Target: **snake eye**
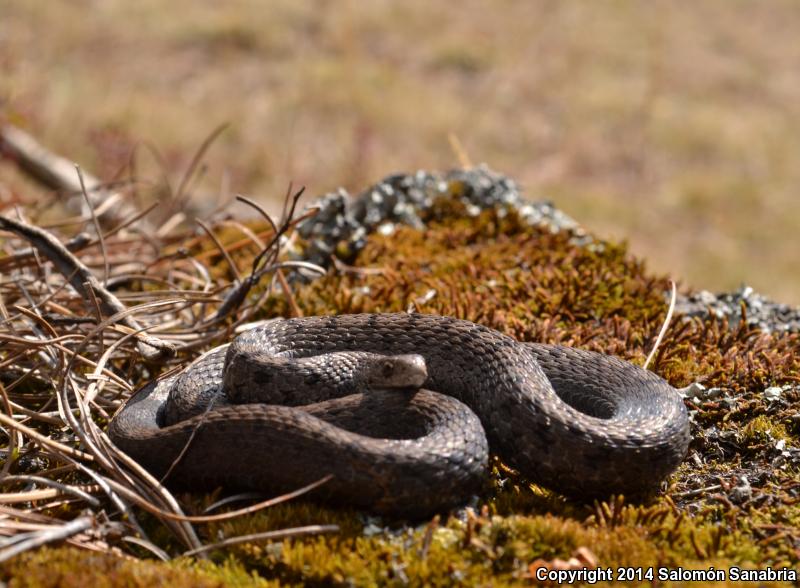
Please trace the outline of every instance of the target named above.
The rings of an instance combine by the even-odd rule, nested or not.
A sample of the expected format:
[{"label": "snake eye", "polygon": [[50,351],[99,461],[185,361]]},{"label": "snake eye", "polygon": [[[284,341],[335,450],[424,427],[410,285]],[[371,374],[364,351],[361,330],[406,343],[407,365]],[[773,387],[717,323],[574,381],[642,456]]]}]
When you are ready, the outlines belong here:
[{"label": "snake eye", "polygon": [[382,367],[382,375],[386,378],[387,378],[391,377],[394,371],[394,367],[392,363],[388,361],[385,361]]}]

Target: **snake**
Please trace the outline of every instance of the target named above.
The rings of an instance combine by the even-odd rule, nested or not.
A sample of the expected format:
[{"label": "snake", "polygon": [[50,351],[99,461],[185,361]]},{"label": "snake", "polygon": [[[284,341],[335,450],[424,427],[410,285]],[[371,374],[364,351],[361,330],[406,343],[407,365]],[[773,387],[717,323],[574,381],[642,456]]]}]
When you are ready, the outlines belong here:
[{"label": "snake", "polygon": [[130,398],[109,424],[109,436],[115,445],[168,485],[189,490],[223,488],[285,493],[324,480],[311,494],[323,501],[394,517],[419,518],[464,505],[486,488],[490,451],[525,480],[581,501],[616,494],[640,496],[655,492],[686,456],[690,439],[687,411],[678,392],[658,375],[610,355],[558,345],[521,342],[494,329],[462,319],[423,313],[375,313],[277,319],[240,333],[231,342],[208,351],[183,370],[145,385]]}]

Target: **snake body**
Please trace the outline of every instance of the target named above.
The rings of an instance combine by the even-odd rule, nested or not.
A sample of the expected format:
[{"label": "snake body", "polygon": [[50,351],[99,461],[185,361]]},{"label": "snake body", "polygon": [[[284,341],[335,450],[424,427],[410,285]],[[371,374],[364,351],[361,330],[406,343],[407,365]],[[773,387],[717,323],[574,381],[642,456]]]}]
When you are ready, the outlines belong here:
[{"label": "snake body", "polygon": [[[290,491],[331,473],[333,477],[317,491],[326,499],[382,513],[414,518],[464,503],[479,487],[486,473],[489,448],[526,478],[565,494],[582,498],[615,493],[639,494],[653,490],[681,463],[690,441],[686,410],[677,392],[660,377],[611,356],[564,347],[520,342],[484,326],[450,317],[402,313],[309,317],[275,321],[240,334],[230,344],[212,350],[181,373],[143,387],[112,421],[108,432],[116,444],[158,477],[168,474],[167,483],[192,488],[224,486],[274,491]],[[398,389],[358,389],[360,373],[383,356],[405,356],[398,369],[423,370]]]}]

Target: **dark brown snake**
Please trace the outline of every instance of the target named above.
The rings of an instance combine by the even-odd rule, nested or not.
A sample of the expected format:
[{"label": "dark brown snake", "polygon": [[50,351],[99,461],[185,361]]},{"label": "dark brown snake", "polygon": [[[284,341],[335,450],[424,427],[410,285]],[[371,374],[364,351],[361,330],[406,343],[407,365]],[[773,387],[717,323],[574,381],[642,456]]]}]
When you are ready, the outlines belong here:
[{"label": "dark brown snake", "polygon": [[690,441],[686,410],[677,392],[658,376],[611,356],[558,346],[521,343],[494,330],[464,320],[424,314],[363,314],[279,320],[240,334],[230,345],[214,349],[180,373],[140,389],[111,423],[109,433],[115,443],[157,477],[169,472],[166,483],[192,489],[222,486],[278,492],[293,490],[332,473],[333,477],[317,491],[321,498],[385,514],[415,518],[464,503],[478,490],[486,475],[489,448],[526,478],[567,495],[583,498],[621,493],[639,495],[653,490],[681,463]]}]

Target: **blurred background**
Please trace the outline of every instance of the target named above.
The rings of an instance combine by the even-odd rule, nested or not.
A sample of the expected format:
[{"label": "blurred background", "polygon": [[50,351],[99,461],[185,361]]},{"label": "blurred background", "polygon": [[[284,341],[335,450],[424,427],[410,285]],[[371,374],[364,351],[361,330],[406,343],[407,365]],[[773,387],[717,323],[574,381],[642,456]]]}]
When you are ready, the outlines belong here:
[{"label": "blurred background", "polygon": [[[600,236],[628,241],[633,252],[647,259],[648,266],[698,289],[729,290],[745,282],[779,301],[800,305],[800,273],[796,262],[800,236],[800,69],[800,4],[793,0],[611,1],[550,0],[431,2],[424,1],[199,0],[84,0],[66,1],[0,0],[0,118],[27,129],[41,142],[106,180],[120,176],[137,145],[137,172],[156,181],[165,175],[176,184],[201,144],[220,123],[231,123],[208,150],[202,175],[192,188],[192,199],[215,201],[239,192],[276,206],[291,182],[313,196],[343,186],[354,192],[394,171],[449,169],[460,163],[448,137],[456,136],[472,163],[484,162],[517,180],[532,199],[548,199]],[[38,189],[7,163],[0,162],[0,203],[11,196],[34,204]]]}]

